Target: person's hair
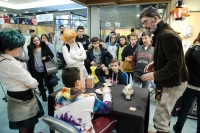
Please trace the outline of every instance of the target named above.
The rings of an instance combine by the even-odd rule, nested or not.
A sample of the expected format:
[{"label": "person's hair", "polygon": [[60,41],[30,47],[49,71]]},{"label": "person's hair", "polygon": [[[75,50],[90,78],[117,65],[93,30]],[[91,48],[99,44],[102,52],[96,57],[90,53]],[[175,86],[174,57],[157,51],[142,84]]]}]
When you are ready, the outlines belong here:
[{"label": "person's hair", "polygon": [[32,29],[30,30],[29,31],[30,34],[36,31]]},{"label": "person's hair", "polygon": [[46,40],[49,41],[49,38],[47,34],[43,34],[41,35],[41,39],[42,41],[42,37],[44,36],[48,39]]},{"label": "person's hair", "polygon": [[200,44],[200,31],[197,37],[194,41],[193,44],[194,44],[198,41]]},{"label": "person's hair", "polygon": [[148,17],[152,18],[156,16],[160,19],[161,19],[160,15],[158,11],[155,7],[150,6],[148,7],[143,9],[141,13],[140,14],[140,19],[144,17]]},{"label": "person's hair", "polygon": [[40,47],[41,45],[41,41],[39,37],[40,36],[34,35],[32,37],[31,35],[30,43],[30,47],[33,49],[37,48],[36,47],[34,43],[33,42],[33,41],[37,36],[40,41]]},{"label": "person's hair", "polygon": [[25,39],[24,36],[17,31],[15,30],[7,30],[3,32],[0,32],[0,52],[4,52],[6,50],[12,50],[16,48],[23,47],[25,43]]},{"label": "person's hair", "polygon": [[20,29],[19,29],[15,30],[18,31],[21,35],[22,33]]},{"label": "person's hair", "polygon": [[60,30],[63,26],[64,28],[64,25],[60,25],[59,28]]},{"label": "person's hair", "polygon": [[82,26],[78,26],[77,29],[77,31],[80,29],[84,30],[84,27]]},{"label": "person's hair", "polygon": [[[122,35],[118,38],[124,38],[125,40],[125,44],[123,45],[127,45],[128,43],[127,37],[124,35]],[[121,44],[121,43],[120,42],[120,44]]]},{"label": "person's hair", "polygon": [[118,64],[119,65],[120,65],[120,61],[116,58],[113,58],[111,61],[111,63],[113,63],[117,62]]},{"label": "person's hair", "polygon": [[62,40],[65,42],[63,43],[67,43],[70,39],[71,38],[76,38],[77,34],[76,32],[72,30],[66,29],[63,34],[62,36]]},{"label": "person's hair", "polygon": [[153,35],[149,32],[143,32],[142,35],[142,37],[147,35],[147,36],[151,37]]},{"label": "person's hair", "polygon": [[66,87],[75,87],[75,82],[78,80],[80,80],[80,70],[76,67],[68,67],[70,68],[65,68],[62,73],[62,79],[63,83],[65,86]]},{"label": "person's hair", "polygon": [[94,37],[91,39],[91,43],[92,43],[96,42],[101,40],[97,37]]},{"label": "person's hair", "polygon": [[136,30],[133,28],[131,28],[131,32],[134,32]]},{"label": "person's hair", "polygon": [[138,40],[138,34],[136,33],[131,33],[130,36],[131,39],[131,36],[136,37]]}]

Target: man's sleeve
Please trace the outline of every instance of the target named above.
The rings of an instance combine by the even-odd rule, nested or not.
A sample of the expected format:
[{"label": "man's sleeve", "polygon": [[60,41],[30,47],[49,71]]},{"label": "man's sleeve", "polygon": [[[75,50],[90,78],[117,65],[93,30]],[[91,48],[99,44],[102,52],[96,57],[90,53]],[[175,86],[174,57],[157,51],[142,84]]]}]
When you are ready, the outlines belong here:
[{"label": "man's sleeve", "polygon": [[171,35],[164,35],[168,37],[165,37],[165,39],[162,39],[160,44],[158,45],[162,45],[162,49],[159,50],[163,50],[165,56],[167,60],[168,60],[166,65],[162,68],[155,72],[154,71],[154,76],[156,81],[162,81],[167,79],[171,77],[180,71],[182,67],[184,58],[182,55],[183,51],[182,46],[181,47],[182,43],[181,40],[175,36],[173,34],[169,33]]}]

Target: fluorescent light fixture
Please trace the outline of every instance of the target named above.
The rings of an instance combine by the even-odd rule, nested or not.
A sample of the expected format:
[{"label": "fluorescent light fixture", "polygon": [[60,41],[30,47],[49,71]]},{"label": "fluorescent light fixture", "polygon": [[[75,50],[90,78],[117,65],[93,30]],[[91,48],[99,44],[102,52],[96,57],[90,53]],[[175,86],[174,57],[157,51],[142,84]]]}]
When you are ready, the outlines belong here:
[{"label": "fluorescent light fixture", "polygon": [[30,13],[27,11],[25,11],[25,13]]},{"label": "fluorescent light fixture", "polygon": [[5,9],[3,9],[3,11],[8,11]]},{"label": "fluorescent light fixture", "polygon": [[88,7],[80,7],[76,8],[72,8],[66,9],[68,8],[62,9],[58,9],[58,11],[64,11],[71,10],[82,9],[86,9]]},{"label": "fluorescent light fixture", "polygon": [[38,10],[38,12],[41,12],[41,10]]},{"label": "fluorescent light fixture", "polygon": [[6,2],[9,0],[4,0]]},{"label": "fluorescent light fixture", "polygon": [[138,14],[135,16],[139,17],[141,15]]},{"label": "fluorescent light fixture", "polygon": [[16,4],[11,4],[8,2],[5,3],[4,1],[0,1],[0,5],[3,7],[9,8],[17,10],[25,9],[34,8],[42,7],[53,6],[67,4],[73,4],[74,2],[70,0],[41,0],[43,1],[29,2],[31,3]]}]

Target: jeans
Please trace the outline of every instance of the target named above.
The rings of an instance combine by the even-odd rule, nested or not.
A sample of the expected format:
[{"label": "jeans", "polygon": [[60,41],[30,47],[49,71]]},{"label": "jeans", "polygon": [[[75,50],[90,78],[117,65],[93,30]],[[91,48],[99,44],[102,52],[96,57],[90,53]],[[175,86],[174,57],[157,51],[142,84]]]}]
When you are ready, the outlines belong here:
[{"label": "jeans", "polygon": [[176,102],[182,95],[186,88],[187,84],[187,82],[182,82],[181,85],[172,87],[163,87],[162,90],[162,96],[160,100],[158,102],[156,106],[156,110],[155,111],[153,120],[154,122],[154,126],[158,132],[170,132],[170,129],[169,124],[172,110]]},{"label": "jeans", "polygon": [[188,88],[187,88],[183,95],[181,106],[181,109],[178,115],[178,119],[176,123],[176,131],[181,132],[182,129],[187,118],[187,116],[192,106],[193,101],[194,103],[195,98],[197,98],[197,133],[200,133],[200,105],[199,107],[200,101],[200,91],[195,90]]}]

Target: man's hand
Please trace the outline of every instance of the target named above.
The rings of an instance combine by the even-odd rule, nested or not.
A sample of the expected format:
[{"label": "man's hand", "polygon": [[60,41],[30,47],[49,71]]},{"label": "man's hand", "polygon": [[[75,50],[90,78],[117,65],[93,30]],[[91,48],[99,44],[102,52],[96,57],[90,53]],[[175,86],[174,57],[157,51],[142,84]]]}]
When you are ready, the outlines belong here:
[{"label": "man's hand", "polygon": [[125,61],[131,62],[131,59],[127,57],[125,57]]},{"label": "man's hand", "polygon": [[102,67],[102,69],[104,72],[108,71],[108,68],[106,67]]},{"label": "man's hand", "polygon": [[143,74],[141,77],[141,78],[143,81],[147,81],[152,82],[150,81],[154,80],[154,72],[149,72],[151,73]]},{"label": "man's hand", "polygon": [[97,66],[96,62],[92,61],[90,64],[93,66]]},{"label": "man's hand", "polygon": [[102,68],[106,66],[103,64],[100,65],[101,69]]},{"label": "man's hand", "polygon": [[43,58],[42,56],[42,60],[46,60],[46,59],[45,55]]},{"label": "man's hand", "polygon": [[154,71],[154,61],[153,61],[147,65],[144,69],[144,71],[145,73]]}]

